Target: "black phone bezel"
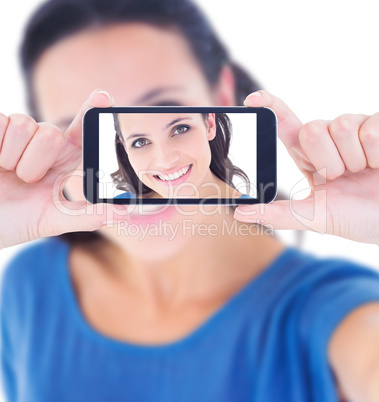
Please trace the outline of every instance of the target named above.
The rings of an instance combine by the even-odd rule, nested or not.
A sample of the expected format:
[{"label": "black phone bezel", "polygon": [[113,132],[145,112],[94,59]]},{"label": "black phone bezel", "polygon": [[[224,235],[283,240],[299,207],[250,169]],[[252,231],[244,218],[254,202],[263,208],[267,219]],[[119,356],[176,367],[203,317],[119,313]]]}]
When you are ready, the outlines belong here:
[{"label": "black phone bezel", "polygon": [[[151,106],[129,107],[91,108],[83,116],[83,146],[82,150],[83,162],[83,192],[87,201],[93,204],[99,203],[160,205],[164,204],[197,205],[213,205],[217,204],[228,205],[248,205],[260,203],[270,203],[275,199],[277,191],[277,121],[275,113],[268,107],[256,108],[236,106],[230,107],[198,107],[176,106]],[[103,199],[98,197],[99,173],[99,113],[127,113],[135,113],[253,113],[257,114],[257,153],[256,157],[257,163],[257,198],[246,199],[204,198],[146,199],[139,198],[123,199]]]}]

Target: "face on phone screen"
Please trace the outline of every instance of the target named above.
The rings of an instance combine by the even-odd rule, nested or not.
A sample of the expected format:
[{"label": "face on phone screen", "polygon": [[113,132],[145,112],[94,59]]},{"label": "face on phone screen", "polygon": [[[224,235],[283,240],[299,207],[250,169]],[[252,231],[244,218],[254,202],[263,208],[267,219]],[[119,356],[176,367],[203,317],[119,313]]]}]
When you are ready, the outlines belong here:
[{"label": "face on phone screen", "polygon": [[99,139],[99,165],[98,195],[100,199],[160,199],[236,199],[257,198],[257,113],[191,113],[185,112],[163,113],[103,113],[98,114]]}]

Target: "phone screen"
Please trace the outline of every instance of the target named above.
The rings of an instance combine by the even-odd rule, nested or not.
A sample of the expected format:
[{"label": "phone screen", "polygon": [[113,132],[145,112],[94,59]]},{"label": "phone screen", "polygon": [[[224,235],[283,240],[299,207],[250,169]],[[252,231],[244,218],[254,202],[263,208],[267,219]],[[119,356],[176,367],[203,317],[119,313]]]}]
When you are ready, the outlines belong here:
[{"label": "phone screen", "polygon": [[229,205],[263,203],[271,202],[276,197],[276,151],[277,123],[275,113],[267,108],[227,107],[184,107],[147,106],[143,107],[128,107],[94,108],[87,111],[83,120],[83,162],[84,170],[83,189],[86,200],[93,202],[164,204],[173,201],[179,204],[225,204]]},{"label": "phone screen", "polygon": [[103,199],[118,198],[237,198],[257,198],[257,113],[180,113],[99,113],[99,197]]}]

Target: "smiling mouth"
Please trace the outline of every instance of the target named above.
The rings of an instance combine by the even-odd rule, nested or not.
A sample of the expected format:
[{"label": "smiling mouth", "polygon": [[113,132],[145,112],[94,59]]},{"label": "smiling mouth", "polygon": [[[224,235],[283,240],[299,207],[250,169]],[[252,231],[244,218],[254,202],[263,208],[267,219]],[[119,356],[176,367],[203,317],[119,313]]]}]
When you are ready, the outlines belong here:
[{"label": "smiling mouth", "polygon": [[189,165],[179,170],[172,174],[164,175],[165,174],[159,175],[154,175],[155,178],[160,181],[169,182],[174,182],[180,178],[187,175],[190,170],[192,166],[192,164]]}]

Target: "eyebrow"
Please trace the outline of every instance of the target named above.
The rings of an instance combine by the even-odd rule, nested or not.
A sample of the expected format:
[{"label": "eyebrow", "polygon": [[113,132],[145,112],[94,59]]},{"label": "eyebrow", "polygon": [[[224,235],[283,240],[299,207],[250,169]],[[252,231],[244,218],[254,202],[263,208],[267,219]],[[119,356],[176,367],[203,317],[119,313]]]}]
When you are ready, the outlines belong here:
[{"label": "eyebrow", "polygon": [[[181,117],[175,119],[165,126],[164,129],[166,130],[172,126],[180,121],[187,120],[194,120],[190,117]],[[126,139],[127,140],[134,138],[143,136],[144,137],[149,137],[149,135],[147,134],[136,133],[128,136]]]}]

